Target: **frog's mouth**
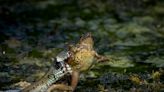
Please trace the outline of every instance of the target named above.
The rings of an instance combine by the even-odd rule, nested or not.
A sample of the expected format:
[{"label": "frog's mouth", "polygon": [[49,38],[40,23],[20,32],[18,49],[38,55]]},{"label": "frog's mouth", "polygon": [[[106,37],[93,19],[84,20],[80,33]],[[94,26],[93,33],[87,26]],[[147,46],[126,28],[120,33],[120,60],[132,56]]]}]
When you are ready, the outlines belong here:
[{"label": "frog's mouth", "polygon": [[92,38],[92,34],[90,32],[84,35],[82,35],[82,38],[81,36],[80,41],[82,41],[88,38]]},{"label": "frog's mouth", "polygon": [[92,37],[92,36],[90,32],[86,34],[86,37]]}]

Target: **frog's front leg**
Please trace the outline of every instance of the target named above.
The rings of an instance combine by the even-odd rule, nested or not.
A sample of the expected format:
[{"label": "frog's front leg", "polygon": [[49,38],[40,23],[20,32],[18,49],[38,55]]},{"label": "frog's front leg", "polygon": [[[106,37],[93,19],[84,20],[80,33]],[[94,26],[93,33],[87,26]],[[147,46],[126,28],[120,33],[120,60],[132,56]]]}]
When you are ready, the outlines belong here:
[{"label": "frog's front leg", "polygon": [[75,89],[78,83],[79,76],[79,72],[77,71],[73,71],[71,77],[71,85],[70,86],[63,84],[55,84],[49,87],[47,92],[51,92],[53,90],[58,90],[65,91],[69,91],[73,92]]},{"label": "frog's front leg", "polygon": [[96,59],[97,59],[98,63],[99,62],[109,61],[109,58],[106,57],[98,54],[96,51],[93,51],[94,54]]}]

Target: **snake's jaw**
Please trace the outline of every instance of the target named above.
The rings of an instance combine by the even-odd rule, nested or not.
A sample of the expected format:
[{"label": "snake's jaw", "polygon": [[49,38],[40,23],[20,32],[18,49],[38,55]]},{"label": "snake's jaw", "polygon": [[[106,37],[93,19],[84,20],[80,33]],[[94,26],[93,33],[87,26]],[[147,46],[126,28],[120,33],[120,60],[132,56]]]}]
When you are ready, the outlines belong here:
[{"label": "snake's jaw", "polygon": [[70,66],[67,64],[65,66],[67,71],[71,74],[72,74],[72,70]]}]

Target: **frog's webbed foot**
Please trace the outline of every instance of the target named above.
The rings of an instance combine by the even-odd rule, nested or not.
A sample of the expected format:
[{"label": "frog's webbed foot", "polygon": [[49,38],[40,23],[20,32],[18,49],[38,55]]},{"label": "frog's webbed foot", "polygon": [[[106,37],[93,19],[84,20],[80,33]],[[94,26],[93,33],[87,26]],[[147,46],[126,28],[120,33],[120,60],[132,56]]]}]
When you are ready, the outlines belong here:
[{"label": "frog's webbed foot", "polygon": [[50,86],[47,91],[48,92],[53,92],[53,90],[58,90],[62,92],[66,92],[64,91],[69,92],[73,92],[73,88],[70,86],[62,84],[55,84],[51,86]]}]

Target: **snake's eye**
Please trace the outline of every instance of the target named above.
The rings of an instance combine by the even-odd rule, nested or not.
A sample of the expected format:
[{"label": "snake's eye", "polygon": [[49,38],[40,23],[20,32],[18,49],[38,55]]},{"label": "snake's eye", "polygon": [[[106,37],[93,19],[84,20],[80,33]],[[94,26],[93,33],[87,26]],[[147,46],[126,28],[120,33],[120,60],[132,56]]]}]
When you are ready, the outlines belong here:
[{"label": "snake's eye", "polygon": [[56,61],[54,62],[55,64],[54,65],[55,69],[58,69],[62,67],[61,63]]}]

